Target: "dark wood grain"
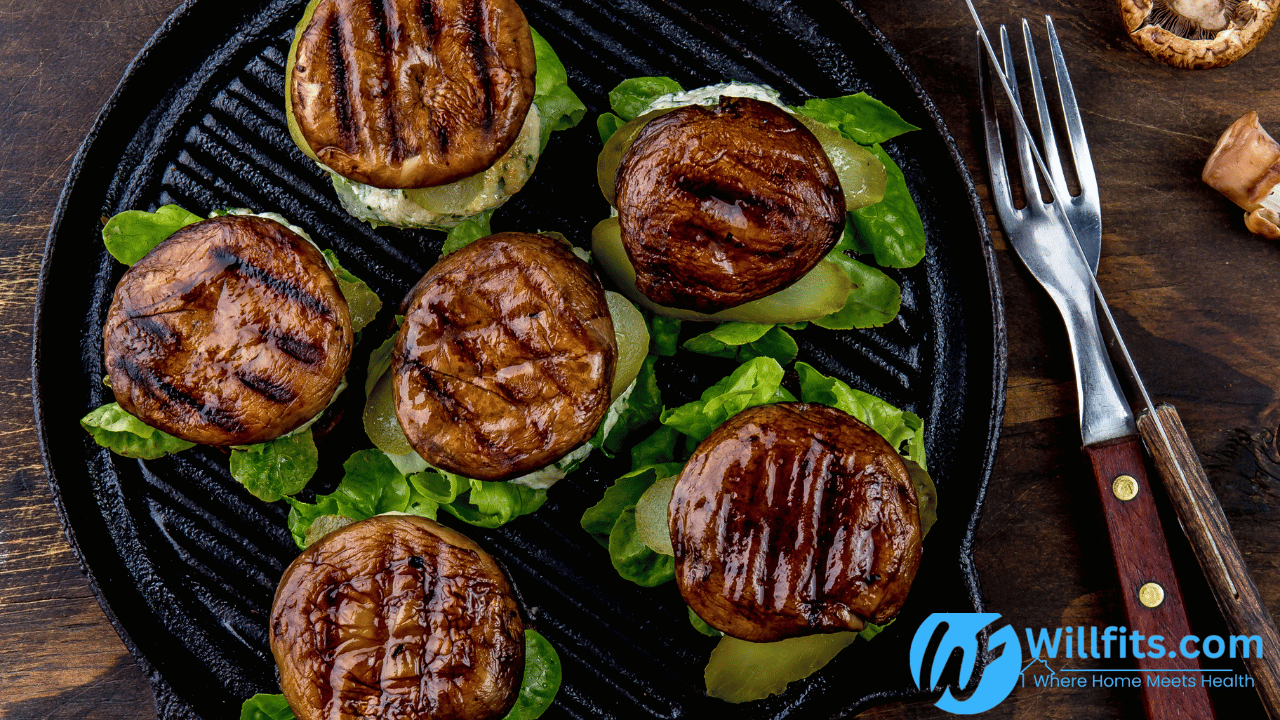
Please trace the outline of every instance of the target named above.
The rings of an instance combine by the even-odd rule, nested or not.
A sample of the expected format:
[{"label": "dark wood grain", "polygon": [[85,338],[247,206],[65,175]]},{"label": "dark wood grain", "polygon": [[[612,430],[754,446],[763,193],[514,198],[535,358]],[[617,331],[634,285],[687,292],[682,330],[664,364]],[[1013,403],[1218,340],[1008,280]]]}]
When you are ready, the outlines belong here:
[{"label": "dark wood grain", "polygon": [[[1105,442],[1084,446],[1084,451],[1090,462],[1118,580],[1117,588],[1125,611],[1126,623],[1120,628],[1121,645],[1126,645],[1125,636],[1133,638],[1130,654],[1138,668],[1149,671],[1169,669],[1187,670],[1195,676],[1203,670],[1199,660],[1172,652],[1157,658],[1147,651],[1138,652],[1143,639],[1161,638],[1171,651],[1177,640],[1192,634],[1186,605],[1148,478],[1140,438],[1137,434]],[[1175,720],[1188,717],[1209,719],[1216,716],[1204,685],[1193,688],[1173,687],[1145,684],[1141,688],[1144,709],[1149,720]],[[1156,584],[1161,596],[1143,603],[1141,592],[1149,583]],[[1110,654],[1110,647],[1104,644],[1104,652]]]},{"label": "dark wood grain", "polygon": [[0,0],[0,258],[0,489],[0,636],[6,639],[0,650],[0,716],[7,718],[155,718],[155,707],[148,684],[101,611],[67,544],[54,509],[35,436],[30,384],[31,326],[42,251],[51,216],[75,152],[130,60],[179,2],[175,0],[113,0],[67,4]]},{"label": "dark wood grain", "polygon": [[[1137,422],[1139,431],[1161,476],[1187,538],[1232,633],[1259,637],[1263,648],[1280,647],[1280,637],[1270,613],[1263,604],[1257,588],[1235,542],[1221,507],[1175,408],[1162,403],[1155,410],[1142,413]],[[1243,662],[1258,683],[1258,691],[1269,718],[1280,718],[1280,656],[1263,654],[1249,654]]]},{"label": "dark wood grain", "polygon": [[[1175,402],[1267,609],[1280,609],[1280,395],[1280,294],[1276,293],[1280,246],[1248,234],[1240,211],[1199,182],[1199,172],[1219,133],[1247,110],[1257,109],[1265,126],[1280,133],[1280,34],[1272,34],[1250,56],[1220,71],[1179,71],[1139,54],[1124,36],[1114,0],[977,2],[988,26],[1031,18],[1052,12],[1072,71],[1102,188],[1104,236],[1099,280],[1154,398]],[[128,62],[178,0],[95,0],[77,4],[0,1],[0,299],[0,631],[1,716],[7,718],[155,718],[156,710],[145,679],[98,608],[62,535],[36,445],[30,398],[30,325],[43,240],[72,155]],[[973,552],[987,608],[1020,629],[1123,625],[1123,611],[1095,493],[1085,485],[1069,348],[1056,310],[1006,248],[987,203],[1008,308],[1009,392],[1002,442]],[[864,0],[862,5],[904,57],[950,126],[985,203],[987,176],[977,142],[976,46],[964,3]],[[982,717],[995,719],[1126,718],[1141,714],[1139,690],[1113,687],[1040,688],[1027,684]],[[1169,535],[1170,550],[1181,575],[1195,633],[1228,632],[1184,539],[1175,529]],[[1228,688],[1210,692],[1225,718],[1263,717],[1253,689]],[[953,718],[928,702],[889,704],[863,714],[873,718]],[[1153,492],[1169,529],[1177,526],[1158,486]],[[1077,660],[1072,668],[1107,668],[1101,661]]]},{"label": "dark wood grain", "polygon": [[[1277,571],[1280,453],[1277,444],[1280,333],[1274,328],[1280,302],[1273,290],[1280,248],[1245,231],[1241,212],[1199,182],[1199,172],[1221,130],[1255,107],[1273,132],[1280,124],[1280,88],[1262,78],[1280,68],[1280,34],[1268,38],[1249,56],[1222,71],[1175,71],[1142,55],[1126,40],[1112,0],[1088,0],[1070,4],[1022,1],[976,3],[990,30],[1028,17],[1041,40],[1040,16],[1052,12],[1070,66],[1100,182],[1104,231],[1099,280],[1153,396],[1177,403],[1267,607],[1280,608],[1280,575]],[[1079,434],[1070,352],[1055,308],[1005,246],[994,215],[984,197],[1000,260],[1009,326],[1009,393],[1001,447],[974,549],[987,606],[1019,628],[1123,624],[1122,604],[1103,535],[1095,493],[1080,482],[1089,469],[1076,448]],[[976,110],[976,48],[973,27],[963,3],[905,3],[871,0],[863,6],[904,55],[952,129],[982,194],[987,180]],[[1113,718],[1141,716],[1138,690],[1118,688],[1043,689],[1017,686],[1009,698],[983,718]],[[1173,529],[1169,538],[1196,633],[1227,632],[1180,533]],[[1218,708],[1230,707],[1229,717],[1265,717],[1252,689],[1212,690]],[[949,717],[929,707],[892,706],[868,712],[869,717]],[[1169,529],[1177,526],[1158,486],[1155,497]]]}]

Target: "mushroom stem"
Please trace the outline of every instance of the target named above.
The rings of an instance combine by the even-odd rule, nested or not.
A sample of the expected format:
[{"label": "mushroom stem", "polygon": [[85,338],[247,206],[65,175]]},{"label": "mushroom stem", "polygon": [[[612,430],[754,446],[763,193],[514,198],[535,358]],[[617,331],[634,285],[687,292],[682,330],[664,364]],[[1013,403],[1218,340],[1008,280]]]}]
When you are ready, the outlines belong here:
[{"label": "mushroom stem", "polygon": [[1201,29],[1213,32],[1217,32],[1226,28],[1229,22],[1225,2],[1221,0],[1166,0],[1169,8]]},{"label": "mushroom stem", "polygon": [[1202,180],[1246,211],[1246,225],[1250,231],[1272,239],[1280,239],[1280,145],[1260,125],[1256,111],[1251,111],[1232,124],[1221,136],[1202,173]]}]

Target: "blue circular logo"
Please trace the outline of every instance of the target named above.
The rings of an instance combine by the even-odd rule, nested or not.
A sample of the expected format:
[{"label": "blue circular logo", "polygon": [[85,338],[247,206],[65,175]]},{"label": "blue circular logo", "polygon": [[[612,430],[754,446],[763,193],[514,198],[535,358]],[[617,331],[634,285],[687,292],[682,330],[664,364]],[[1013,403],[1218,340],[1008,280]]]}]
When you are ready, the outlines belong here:
[{"label": "blue circular logo", "polygon": [[[979,655],[978,642],[980,632],[1000,618],[999,613],[935,613],[930,615],[915,633],[910,650],[912,676],[918,688],[925,689],[936,687],[948,658],[956,648],[963,653],[958,687],[968,687]],[[1003,652],[986,665],[972,694],[964,700],[957,699],[948,686],[935,706],[950,713],[966,715],[980,713],[993,708],[1007,697],[1018,680],[1022,661],[1021,647],[1015,630],[1008,624],[990,634],[989,647],[992,652],[1003,646]],[[928,658],[931,670],[929,683],[924,683],[923,672],[928,648],[939,627],[945,624],[947,628],[933,656]]]}]

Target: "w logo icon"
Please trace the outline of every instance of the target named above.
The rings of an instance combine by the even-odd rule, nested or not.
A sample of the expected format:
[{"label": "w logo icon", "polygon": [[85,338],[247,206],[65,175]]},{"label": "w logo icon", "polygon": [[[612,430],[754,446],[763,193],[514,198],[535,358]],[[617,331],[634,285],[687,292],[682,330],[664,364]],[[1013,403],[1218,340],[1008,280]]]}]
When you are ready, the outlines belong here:
[{"label": "w logo icon", "polygon": [[[982,630],[1000,618],[999,613],[933,613],[917,630],[910,649],[910,660],[912,675],[917,687],[924,689],[936,687],[949,657],[956,648],[962,651],[962,659],[958,687],[967,687],[970,683],[979,653],[978,638]],[[1003,646],[1003,652],[983,668],[978,685],[970,697],[964,700],[957,699],[948,687],[935,706],[955,714],[975,714],[991,709],[1007,697],[1018,680],[1022,659],[1021,648],[1016,632],[1009,624],[990,634],[989,647],[992,652]],[[946,624],[946,631],[930,660],[931,678],[927,684],[923,681],[926,653],[939,627]]]}]

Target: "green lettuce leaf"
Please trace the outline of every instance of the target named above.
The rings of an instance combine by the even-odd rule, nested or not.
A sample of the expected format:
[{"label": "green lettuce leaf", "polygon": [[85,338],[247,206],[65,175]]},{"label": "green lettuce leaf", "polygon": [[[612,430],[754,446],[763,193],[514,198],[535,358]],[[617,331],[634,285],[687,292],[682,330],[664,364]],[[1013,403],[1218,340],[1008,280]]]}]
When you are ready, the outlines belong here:
[{"label": "green lettuce leaf", "polygon": [[109,219],[102,231],[104,243],[109,253],[121,263],[131,266],[175,232],[183,227],[199,222],[203,219],[176,205],[164,205],[154,213],[135,210],[122,212]]},{"label": "green lettuce leaf", "polygon": [[911,412],[904,411],[903,422],[913,434],[908,440],[906,449],[902,454],[908,459],[915,461],[923,469],[927,471],[927,467],[925,459],[924,435],[924,424],[922,418]]},{"label": "green lettuce leaf", "polygon": [[263,443],[231,449],[230,474],[256,497],[267,502],[273,502],[302,490],[318,468],[318,453],[309,428]]},{"label": "green lettuce leaf", "polygon": [[546,502],[546,490],[533,488],[520,484],[504,482],[492,482],[469,479],[470,490],[465,502],[460,500],[441,506],[449,513],[473,525],[489,528],[496,528],[520,516],[534,512]]},{"label": "green lettuce leaf", "polygon": [[918,264],[925,254],[926,236],[918,209],[907,187],[903,171],[878,143],[868,149],[885,164],[887,182],[883,201],[849,212],[849,219],[856,233],[856,252],[873,254],[877,264],[885,267],[906,268]]},{"label": "green lettuce leaf", "polygon": [[605,112],[597,117],[597,130],[601,139],[602,144],[607,143],[614,133],[624,125],[626,121],[613,113]]},{"label": "green lettuce leaf", "polygon": [[645,587],[651,587],[665,583],[674,578],[674,565],[673,558],[655,552],[642,542],[636,529],[635,510],[636,504],[645,491],[656,482],[680,473],[681,463],[665,463],[639,468],[621,477],[608,488],[600,501],[585,511],[580,521],[583,528],[608,550],[611,562],[620,576]]},{"label": "green lettuce leaf", "polygon": [[476,240],[491,234],[490,222],[494,209],[489,209],[471,217],[449,230],[441,250],[441,256],[447,255]]},{"label": "green lettuce leaf", "polygon": [[469,479],[456,474],[431,469],[409,476],[408,480],[416,491],[441,505],[445,505],[457,501],[459,497],[471,491]]},{"label": "green lettuce leaf", "polygon": [[295,715],[282,694],[265,694],[261,693],[253,696],[243,702],[240,716],[240,720],[297,720]]},{"label": "green lettuce leaf", "polygon": [[854,287],[847,297],[845,306],[840,310],[812,321],[814,325],[830,329],[846,329],[879,327],[893,320],[901,307],[901,289],[898,283],[881,271],[855,260],[845,252],[855,250],[852,234],[847,226],[841,240],[825,258],[837,264],[848,276]]},{"label": "green lettuce leaf", "polygon": [[809,99],[804,105],[793,110],[817,120],[839,131],[846,137],[864,146],[885,142],[903,133],[920,129],[901,118],[897,112],[865,93],[825,99]]},{"label": "green lettuce leaf", "polygon": [[668,425],[662,425],[646,439],[633,446],[631,452],[631,468],[639,468],[649,465],[677,462],[683,463],[688,456],[679,452],[678,447],[683,436],[677,429]]},{"label": "green lettuce leaf", "polygon": [[299,547],[306,547],[308,530],[317,519],[324,516],[339,516],[355,521],[389,512],[400,512],[435,519],[438,505],[434,500],[416,491],[406,477],[400,474],[384,453],[374,448],[353,453],[343,464],[344,472],[343,478],[332,493],[317,496],[315,503],[307,503],[291,498],[285,498],[291,507],[288,519],[289,530]]},{"label": "green lettuce leaf", "polygon": [[436,519],[439,509],[478,527],[495,528],[538,509],[546,500],[546,491],[513,483],[480,481],[433,469],[405,476],[385,453],[374,448],[355,452],[344,464],[345,476],[333,493],[318,497],[314,505],[291,500],[290,529],[296,542],[303,543],[311,523],[321,516],[332,515],[358,520],[387,512],[402,512]]},{"label": "green lettuce leaf", "polygon": [[608,547],[608,539],[615,524],[627,508],[634,508],[639,499],[648,488],[658,481],[678,474],[683,463],[670,462],[640,467],[624,475],[607,488],[601,500],[585,511],[580,521],[582,528],[590,534],[604,547]]},{"label": "green lettuce leaf", "polygon": [[674,557],[657,553],[650,548],[640,539],[636,525],[635,506],[633,505],[624,509],[612,527],[608,539],[608,549],[612,564],[621,577],[644,587],[654,587],[674,579]]},{"label": "green lettuce leaf", "polygon": [[774,325],[739,322],[729,322],[718,325],[710,331],[694,337],[684,343],[682,347],[695,353],[731,359],[743,362],[759,357],[770,357],[785,365],[794,361],[798,353],[798,346],[794,339],[782,328]]},{"label": "green lettuce leaf", "polygon": [[194,447],[194,443],[182,440],[150,426],[123,410],[118,404],[113,402],[96,408],[80,420],[80,424],[91,436],[97,444],[125,457],[144,459],[155,459],[170,453],[174,453]]},{"label": "green lettuce leaf", "polygon": [[563,64],[550,46],[540,34],[531,29],[537,68],[533,101],[537,106],[541,118],[540,151],[545,150],[552,132],[567,129],[577,125],[585,115],[586,107],[568,85],[567,73]]},{"label": "green lettuce leaf", "polygon": [[797,362],[795,366],[798,374],[802,401],[835,407],[851,415],[871,427],[903,455],[925,467],[923,447],[923,422],[916,414],[902,410],[879,398],[851,387],[837,378],[826,376],[806,363]]},{"label": "green lettuce leaf", "polygon": [[641,77],[624,80],[608,94],[612,110],[625,121],[629,121],[639,116],[654,98],[683,90],[680,84],[670,77]]},{"label": "green lettuce leaf", "polygon": [[[378,381],[391,366],[396,336],[393,332],[380,346],[370,353],[366,374],[365,385],[365,394],[367,399]],[[403,322],[404,316],[398,314],[395,318],[397,329]]]},{"label": "green lettuce leaf", "polygon": [[629,435],[635,430],[656,420],[660,415],[662,408],[661,392],[658,386],[655,369],[656,357],[651,355],[646,357],[634,385],[617,420],[607,433],[603,422],[589,442],[611,459],[623,448]]},{"label": "green lettuce leaf", "polygon": [[363,330],[375,317],[382,307],[382,301],[365,282],[343,268],[333,250],[326,249],[321,252],[335,275],[342,293],[348,304],[354,333]]},{"label": "green lettuce leaf", "polygon": [[655,355],[665,357],[674,356],[678,350],[679,346],[678,340],[681,329],[681,320],[659,315],[650,315],[646,313],[650,331],[650,352]]},{"label": "green lettuce leaf", "polygon": [[428,470],[409,477],[409,481],[417,492],[438,503],[443,510],[468,523],[479,527],[496,528],[520,516],[534,512],[546,502],[546,491],[514,483],[481,481],[438,470]]},{"label": "green lettuce leaf", "polygon": [[703,392],[700,399],[673,409],[664,410],[660,418],[663,424],[670,426],[699,443],[717,427],[734,415],[748,408],[773,402],[795,399],[781,387],[784,371],[780,364],[771,357],[759,357],[742,364],[731,374]]},{"label": "green lettuce leaf", "polygon": [[525,628],[525,664],[522,682],[516,702],[503,720],[533,720],[541,716],[552,703],[562,682],[562,666],[558,655],[553,646],[537,631]]},{"label": "green lettuce leaf", "polygon": [[693,340],[712,339],[722,346],[739,346],[760,340],[775,325],[743,322],[727,322],[718,325],[711,331],[698,336],[683,345],[688,350]]},{"label": "green lettuce leaf", "polygon": [[696,614],[691,607],[686,609],[688,610],[688,615],[691,625],[701,634],[711,637],[723,637],[724,633],[712,627]]},{"label": "green lettuce leaf", "polygon": [[858,633],[859,638],[865,641],[869,641],[882,632],[895,622],[897,617],[891,619],[883,625],[877,625],[867,621],[863,630]]}]

